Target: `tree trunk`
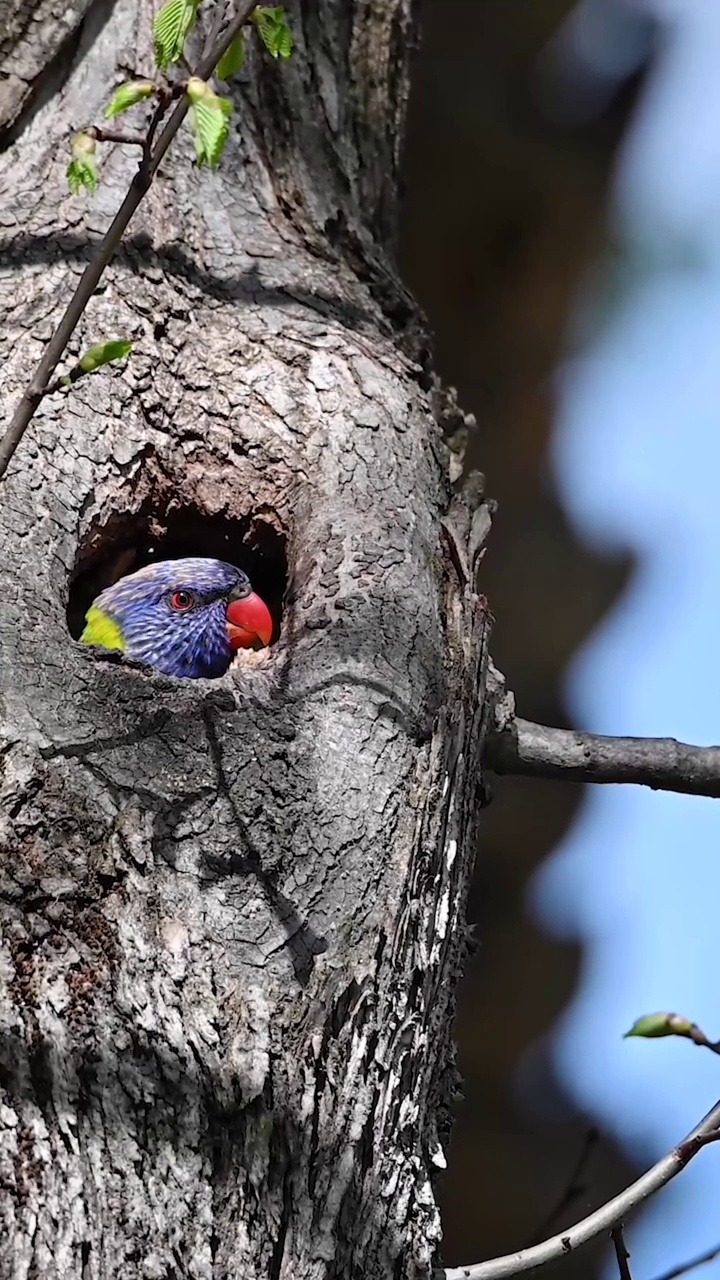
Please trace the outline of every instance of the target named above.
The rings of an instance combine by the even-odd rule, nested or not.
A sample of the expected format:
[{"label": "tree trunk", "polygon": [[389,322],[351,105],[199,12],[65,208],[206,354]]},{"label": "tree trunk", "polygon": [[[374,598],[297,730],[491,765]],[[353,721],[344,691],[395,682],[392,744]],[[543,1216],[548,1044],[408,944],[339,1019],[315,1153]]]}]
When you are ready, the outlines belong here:
[{"label": "tree trunk", "polygon": [[[433,386],[417,314],[397,281],[391,259],[399,145],[414,24],[410,0],[321,0],[289,6],[297,52],[281,66],[254,50],[235,86],[231,140],[218,173],[196,170],[186,130],[177,139],[72,343],[73,354],[106,337],[130,336],[136,344],[125,370],[102,370],[43,403],[0,488],[2,708],[0,1046],[0,1275],[3,1280],[170,1280],[288,1280],[427,1276],[441,1239],[434,1185],[455,1081],[451,1041],[454,986],[464,946],[464,902],[475,851],[486,660],[484,612],[472,585],[489,515],[450,483],[458,465],[442,436],[460,417]],[[102,148],[98,194],[71,198],[64,182],[69,130],[94,122],[119,80],[152,69],[148,0],[97,1],[51,79],[34,83],[35,97],[0,161],[3,408],[9,413],[99,236],[119,204],[138,160],[131,148]],[[216,554],[242,565],[276,613],[279,639],[214,681],[176,681],[74,643],[95,591],[131,566],[177,554]]]}]

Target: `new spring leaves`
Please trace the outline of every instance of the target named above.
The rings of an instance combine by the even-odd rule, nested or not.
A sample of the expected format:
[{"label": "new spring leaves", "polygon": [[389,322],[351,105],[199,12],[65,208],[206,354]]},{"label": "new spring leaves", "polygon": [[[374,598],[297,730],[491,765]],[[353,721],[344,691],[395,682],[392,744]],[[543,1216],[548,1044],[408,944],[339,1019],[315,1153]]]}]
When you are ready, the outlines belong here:
[{"label": "new spring leaves", "polygon": [[[96,152],[98,141],[140,146],[142,154],[138,175],[145,173],[146,181],[118,233],[119,238],[151,180],[156,165],[153,145],[157,128],[172,102],[186,98],[198,165],[218,166],[227,140],[232,106],[230,99],[219,95],[205,79],[192,73],[186,78],[167,79],[167,69],[185,57],[185,43],[196,22],[200,0],[166,0],[155,16],[153,27],[157,78],[126,81],[115,90],[103,114],[110,121],[130,109],[155,98],[157,102],[143,133],[126,133],[92,127],[75,134],[66,178],[73,196],[83,188],[93,193],[98,184]],[[224,0],[218,0],[213,34],[219,39],[217,55],[210,46],[201,64],[205,76],[217,56],[214,75],[225,81],[242,68],[245,57],[245,26],[251,23],[264,47],[273,58],[289,58],[294,44],[283,7],[249,4],[230,26]],[[71,385],[82,375],[126,356],[132,344],[127,339],[115,339],[93,345],[69,372],[44,389],[44,396]],[[105,239],[105,245],[118,223],[121,209]],[[113,251],[108,249],[106,262]]]},{"label": "new spring leaves", "polygon": [[[217,94],[206,81],[193,75],[170,86],[164,81],[140,80],[125,82],[114,93],[104,112],[106,118],[111,119],[152,97],[162,100],[186,94],[190,102],[189,120],[193,134],[198,165],[218,166],[227,140],[232,106],[230,99]],[[164,72],[184,56],[185,43],[196,22],[200,0],[166,0],[155,17],[153,27],[156,63],[159,71]],[[102,140],[102,130],[89,129],[75,135],[66,179],[72,193],[77,194],[81,187],[94,192],[98,182],[96,155],[97,143]],[[289,58],[294,43],[282,6],[256,6],[249,18],[267,52],[274,58]],[[215,72],[219,79],[226,80],[242,68],[245,57],[245,33],[240,30],[218,63]],[[113,139],[143,145],[144,138]]]},{"label": "new spring leaves", "polygon": [[715,1053],[720,1054],[720,1042],[712,1042],[698,1025],[680,1014],[668,1012],[659,1012],[645,1015],[637,1019],[623,1037],[658,1038],[673,1036],[689,1039],[698,1046],[711,1049]]},{"label": "new spring leaves", "polygon": [[83,354],[73,369],[60,380],[64,386],[71,386],[84,374],[93,372],[104,365],[122,359],[129,354],[133,344],[131,340],[125,339],[112,339],[101,343],[94,344]]}]

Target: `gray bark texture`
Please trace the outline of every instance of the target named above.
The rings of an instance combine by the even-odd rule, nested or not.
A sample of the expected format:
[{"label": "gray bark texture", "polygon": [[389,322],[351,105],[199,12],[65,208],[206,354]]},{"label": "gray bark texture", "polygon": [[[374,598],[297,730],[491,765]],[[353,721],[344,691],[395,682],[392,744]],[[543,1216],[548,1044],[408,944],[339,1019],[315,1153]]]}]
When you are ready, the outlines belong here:
[{"label": "gray bark texture", "polygon": [[[297,52],[286,65],[253,51],[235,85],[231,142],[218,172],[197,171],[188,130],[182,130],[77,332],[68,359],[103,337],[132,336],[136,346],[125,368],[106,369],[42,403],[0,489],[0,760],[0,1280],[327,1280],[426,1277],[437,1258],[440,1234],[435,1183],[456,1079],[452,1051],[454,988],[465,945],[464,903],[476,849],[484,711],[487,617],[472,584],[490,519],[478,493],[461,492],[448,439],[462,417],[434,385],[416,312],[397,281],[391,256],[400,139],[415,18],[410,0],[301,0],[288,6]],[[51,93],[42,82],[0,157],[0,399],[6,420],[96,241],[118,207],[138,160],[130,148],[103,147],[97,195],[70,197],[64,179],[70,130],[95,122],[119,81],[152,68],[149,0],[101,1],[86,15]],[[281,620],[277,642],[215,681],[177,681],[77,644],[78,621],[95,590],[154,542],[161,553],[221,554],[247,567]],[[78,6],[41,5],[47,50],[57,49]]]}]

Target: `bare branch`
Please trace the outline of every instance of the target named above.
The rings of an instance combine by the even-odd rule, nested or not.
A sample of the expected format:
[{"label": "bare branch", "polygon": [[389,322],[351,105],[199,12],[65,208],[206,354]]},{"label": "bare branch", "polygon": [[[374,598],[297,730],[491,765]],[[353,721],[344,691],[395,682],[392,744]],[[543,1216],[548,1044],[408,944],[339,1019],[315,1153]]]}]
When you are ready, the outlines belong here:
[{"label": "bare branch", "polygon": [[685,744],[671,738],[649,738],[615,737],[539,725],[522,719],[513,719],[507,728],[491,733],[487,740],[485,760],[488,767],[497,773],[573,780],[584,783],[631,783],[679,793],[720,797],[720,746],[701,747]]},{"label": "bare branch", "polygon": [[566,1230],[532,1247],[479,1263],[456,1268],[440,1269],[436,1274],[436,1280],[503,1280],[563,1257],[600,1235],[608,1233],[641,1204],[676,1176],[703,1147],[720,1139],[720,1100],[691,1133],[636,1182],[588,1216]]},{"label": "bare branch", "polygon": [[[189,101],[184,95],[176,106],[150,154],[144,156],[120,208],[99,245],[94,259],[87,265],[67,308],[49,342],[18,404],[10,425],[0,441],[0,478],[4,475],[11,459],[48,388],[49,381],[107,266],[114,255],[133,216],[148,190],[158,168],[189,109]],[[227,26],[210,53],[202,57],[194,73],[199,79],[207,79],[256,6],[258,0],[240,0],[233,21]],[[151,122],[149,136],[151,140],[170,100],[171,94],[161,99]]]},{"label": "bare branch", "polygon": [[720,1255],[720,1244],[719,1244],[701,1254],[669,1270],[656,1278],[656,1280],[677,1280],[677,1278],[686,1274],[690,1271],[714,1260]]},{"label": "bare branch", "polygon": [[125,145],[135,145],[140,147],[144,150],[147,144],[146,138],[140,134],[133,134],[118,130],[108,129],[96,126],[91,126],[85,131],[89,137],[93,137],[100,142],[115,143]]},{"label": "bare branch", "polygon": [[151,119],[145,142],[143,161],[138,172],[138,177],[142,179],[146,177],[152,178],[151,168],[153,159],[152,146],[158,129],[172,102],[184,92],[188,80],[184,80],[180,90],[180,82],[159,95],[159,99]]},{"label": "bare branch", "polygon": [[614,1247],[619,1270],[620,1280],[633,1280],[629,1266],[629,1254],[624,1240],[622,1223],[617,1225],[611,1232],[611,1236]]}]

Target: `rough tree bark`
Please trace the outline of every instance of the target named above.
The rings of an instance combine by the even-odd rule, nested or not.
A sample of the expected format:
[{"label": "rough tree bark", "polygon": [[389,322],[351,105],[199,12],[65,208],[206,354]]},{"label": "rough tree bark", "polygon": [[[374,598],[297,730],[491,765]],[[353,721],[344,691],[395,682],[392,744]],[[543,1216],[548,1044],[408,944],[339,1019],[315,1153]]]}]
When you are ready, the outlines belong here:
[{"label": "rough tree bark", "polygon": [[[42,405],[0,490],[2,711],[0,1031],[0,1277],[50,1280],[425,1277],[441,1239],[434,1187],[455,1079],[451,1043],[454,984],[465,943],[464,900],[475,851],[484,709],[486,619],[472,583],[489,517],[478,499],[460,493],[443,429],[455,429],[459,415],[435,389],[415,311],[395,278],[391,257],[399,145],[416,17],[410,0],[322,0],[290,6],[297,54],[280,67],[254,53],[236,88],[233,136],[218,174],[196,171],[188,135],[179,137],[79,329],[73,352],[105,336],[133,336],[136,345],[127,369],[95,375]],[[149,0],[97,0],[64,57],[52,96],[41,79],[0,160],[2,409],[9,412],[90,251],[121,199],[138,157],[120,148],[104,150],[97,196],[71,199],[64,184],[68,131],[93,121],[128,68],[151,70]],[[277,613],[279,641],[216,681],[176,682],[76,645],[80,616],[99,584],[151,555],[220,554],[247,567]],[[59,28],[45,31],[47,50],[61,46]]]}]

